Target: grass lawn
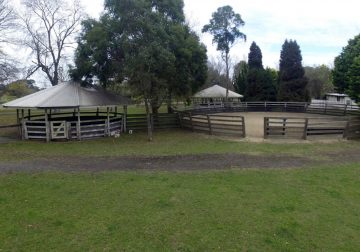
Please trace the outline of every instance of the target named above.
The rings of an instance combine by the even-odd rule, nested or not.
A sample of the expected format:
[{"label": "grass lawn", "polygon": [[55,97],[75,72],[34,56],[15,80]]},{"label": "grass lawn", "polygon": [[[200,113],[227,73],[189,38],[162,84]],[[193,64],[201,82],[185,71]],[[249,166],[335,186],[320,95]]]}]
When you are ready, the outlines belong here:
[{"label": "grass lawn", "polygon": [[360,244],[360,189],[359,164],[349,164],[336,167],[310,167],[306,169],[280,170],[235,170],[223,172],[189,172],[185,173],[151,172],[53,173],[25,173],[0,175],[0,251],[98,251],[102,250],[121,251],[276,251],[358,251]]},{"label": "grass lawn", "polygon": [[[54,157],[104,157],[178,155],[210,153],[243,153],[271,157],[276,154],[311,158],[320,162],[309,167],[289,169],[235,169],[224,171],[195,171],[179,172],[150,171],[57,172],[38,172],[0,173],[0,251],[98,251],[102,250],[119,251],[315,251],[357,251],[360,246],[360,163],[346,159],[345,153],[360,153],[360,142],[342,141],[331,143],[314,143],[308,142],[293,144],[237,142],[179,130],[156,132],[152,143],[147,142],[145,133],[136,132],[132,135],[123,135],[117,139],[109,138],[78,142],[54,142],[46,144],[41,142],[25,141],[0,144],[0,168],[2,162],[14,162],[41,158],[50,159]],[[343,163],[331,163],[330,154],[343,159]]]},{"label": "grass lawn", "polygon": [[192,133],[188,131],[178,130],[171,130],[167,131],[159,131],[154,133],[154,142],[148,142],[145,132],[136,132],[132,135],[124,134],[119,138],[106,138],[77,142],[51,142],[46,144],[40,141],[18,141],[0,145],[0,161],[20,161],[39,157],[80,156],[84,157],[89,156],[113,157],[120,156],[129,156],[133,155],[142,156],[173,155],[216,153],[243,153],[255,155],[272,155],[276,154],[300,156],[316,159],[326,159],[324,153],[341,152],[351,151],[360,153],[360,146],[359,142],[353,141],[340,141],[333,143],[313,143],[309,142],[289,143],[271,143],[237,142],[215,137],[210,137],[204,134]]}]

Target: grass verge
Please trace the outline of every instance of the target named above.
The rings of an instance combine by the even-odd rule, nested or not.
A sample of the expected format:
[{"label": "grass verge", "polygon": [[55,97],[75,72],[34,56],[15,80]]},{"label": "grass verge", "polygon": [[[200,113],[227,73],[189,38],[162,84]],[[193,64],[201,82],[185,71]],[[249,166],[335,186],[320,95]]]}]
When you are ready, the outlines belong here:
[{"label": "grass verge", "polygon": [[338,166],[312,167],[312,169],[278,170],[236,170],[221,172],[196,172],[178,173],[156,172],[52,173],[38,173],[0,174],[0,251],[64,251],[109,250],[120,251],[124,250],[137,251],[231,251],[247,250],[254,251],[357,251],[360,246],[360,218],[359,164],[349,164]]}]

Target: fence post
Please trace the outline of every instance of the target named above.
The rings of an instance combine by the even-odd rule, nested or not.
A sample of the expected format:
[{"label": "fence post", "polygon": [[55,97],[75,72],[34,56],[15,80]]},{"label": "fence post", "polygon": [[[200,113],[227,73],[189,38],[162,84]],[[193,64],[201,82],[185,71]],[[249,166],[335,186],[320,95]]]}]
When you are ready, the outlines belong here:
[{"label": "fence post", "polygon": [[212,135],[213,134],[212,131],[211,120],[209,115],[205,115],[207,116],[209,131],[209,134]]},{"label": "fence post", "polygon": [[287,112],[287,102],[285,102],[284,105],[284,112]]},{"label": "fence post", "polygon": [[122,117],[123,125],[123,132],[126,132],[127,130],[127,105],[124,105],[123,108],[123,119]]},{"label": "fence post", "polygon": [[189,113],[189,117],[191,125],[191,130],[194,131],[193,121],[192,120],[192,115],[190,111]]},{"label": "fence post", "polygon": [[347,113],[347,108],[348,104],[345,104],[344,111],[344,115],[348,114]]},{"label": "fence post", "polygon": [[283,118],[283,131],[282,135],[284,135],[285,137],[286,133],[286,125],[287,119],[285,118]]},{"label": "fence post", "polygon": [[264,105],[264,109],[266,113],[267,110],[267,102],[265,100]]},{"label": "fence post", "polygon": [[268,127],[267,123],[268,125],[269,118],[268,117],[264,117],[264,139],[267,139],[268,135],[267,129]]},{"label": "fence post", "polygon": [[349,133],[350,126],[351,120],[351,118],[348,118],[348,122],[347,120],[346,126],[343,133],[343,138],[346,139],[348,137]]},{"label": "fence post", "polygon": [[327,102],[325,102],[324,114],[328,113],[327,112]]},{"label": "fence post", "polygon": [[303,139],[306,140],[307,138],[307,134],[308,124],[308,120],[310,119],[306,118],[305,117],[304,130],[303,135]]},{"label": "fence post", "polygon": [[180,128],[183,128],[182,121],[182,117],[181,112],[176,113],[178,114]]}]

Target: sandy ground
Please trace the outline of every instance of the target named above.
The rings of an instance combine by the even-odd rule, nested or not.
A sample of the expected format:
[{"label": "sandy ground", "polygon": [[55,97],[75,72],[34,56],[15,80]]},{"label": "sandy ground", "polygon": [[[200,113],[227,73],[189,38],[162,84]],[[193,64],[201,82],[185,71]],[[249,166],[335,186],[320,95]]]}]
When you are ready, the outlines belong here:
[{"label": "sandy ground", "polygon": [[[335,117],[333,116],[316,114],[300,113],[273,112],[241,112],[237,113],[221,113],[224,115],[229,115],[244,116],[245,120],[246,134],[247,138],[256,140],[257,139],[262,138],[263,140],[264,134],[264,117],[281,117],[306,118],[324,118]],[[331,135],[330,138],[334,138]]]}]

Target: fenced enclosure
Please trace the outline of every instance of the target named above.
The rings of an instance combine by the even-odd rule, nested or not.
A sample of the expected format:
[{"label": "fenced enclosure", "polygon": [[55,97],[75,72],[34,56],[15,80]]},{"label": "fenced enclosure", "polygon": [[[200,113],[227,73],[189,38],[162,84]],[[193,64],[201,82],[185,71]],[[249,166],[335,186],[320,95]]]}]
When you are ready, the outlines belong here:
[{"label": "fenced enclosure", "polygon": [[[355,108],[347,105],[315,104],[292,102],[244,102],[234,104],[230,106],[199,108],[176,112],[172,114],[162,113],[150,115],[151,128],[155,130],[181,128],[216,135],[227,135],[236,137],[263,138],[286,138],[305,139],[319,137],[343,137],[349,139],[360,139],[360,112]],[[23,121],[16,124],[16,117],[13,111],[6,111],[3,118],[10,119],[8,124],[0,126],[2,133],[6,134],[7,130],[16,132],[20,128],[20,138],[27,139],[60,140],[65,139],[84,139],[109,136],[122,132],[131,131],[135,132],[147,130],[147,121],[146,114],[135,114],[117,113],[117,110],[101,111],[92,109],[81,111],[80,121],[76,111],[61,112],[53,110],[48,113],[48,124],[45,123],[45,115],[38,110],[23,116]],[[320,114],[316,116],[310,114]]]},{"label": "fenced enclosure", "polygon": [[245,124],[244,116],[228,115],[209,114],[205,115],[193,115],[190,113],[180,113],[179,115],[181,127],[187,129],[194,131],[203,132],[213,135],[219,134],[222,135],[233,135],[241,137],[246,137]]}]

